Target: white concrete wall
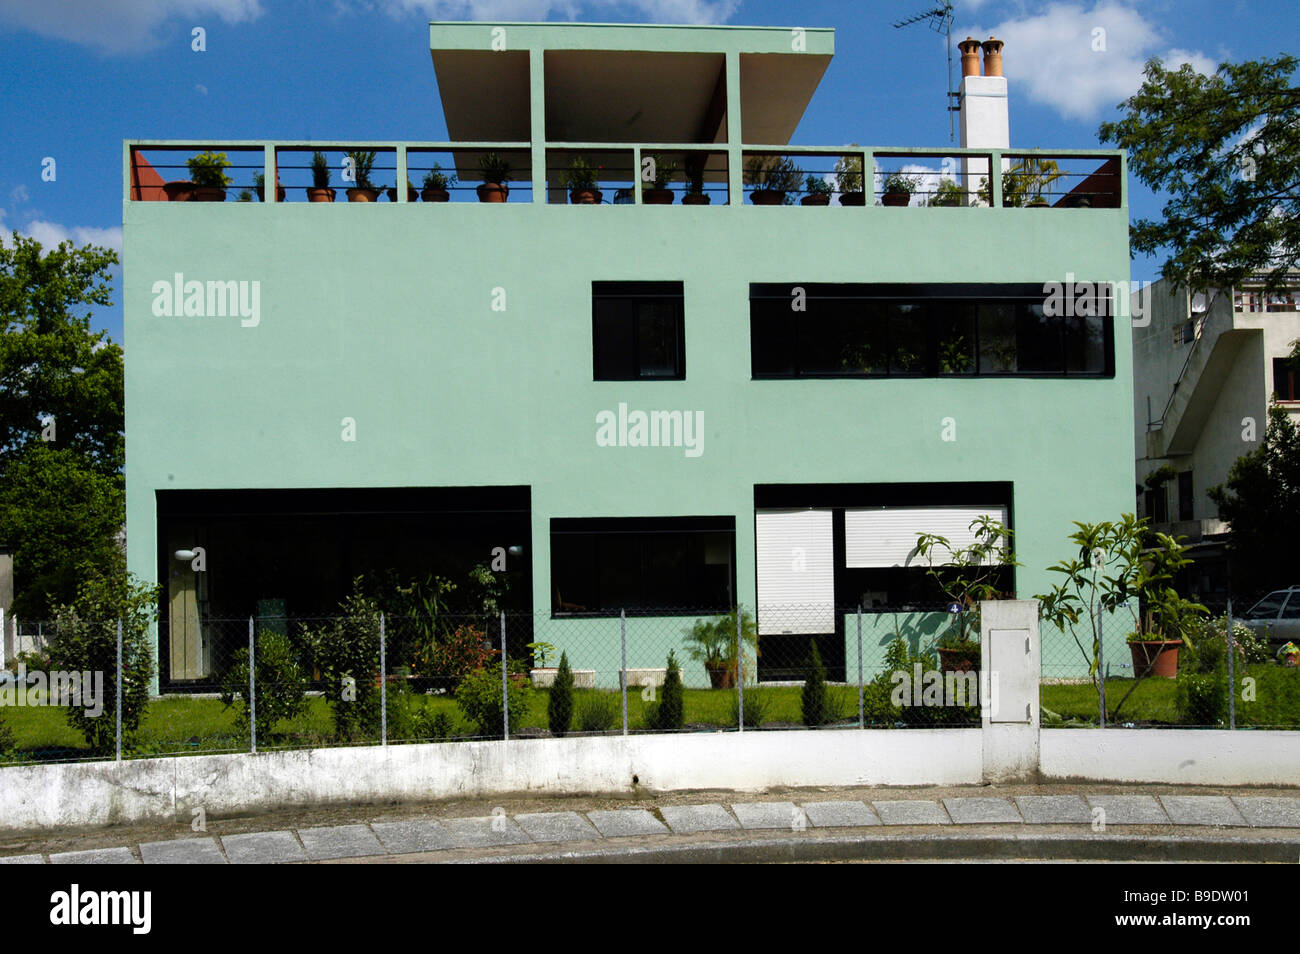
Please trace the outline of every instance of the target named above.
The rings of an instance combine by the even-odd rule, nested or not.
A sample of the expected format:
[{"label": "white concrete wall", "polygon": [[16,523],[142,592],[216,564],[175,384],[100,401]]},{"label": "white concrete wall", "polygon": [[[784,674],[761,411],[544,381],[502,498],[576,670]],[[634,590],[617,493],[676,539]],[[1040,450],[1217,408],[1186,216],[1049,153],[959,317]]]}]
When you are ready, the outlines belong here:
[{"label": "white concrete wall", "polygon": [[497,796],[522,793],[558,795],[631,793],[636,785],[651,791],[714,789],[762,791],[773,787],[974,784],[982,780],[981,732],[975,729],[931,730],[821,730],[524,740],[319,749],[303,751],[26,766],[0,769],[0,831],[173,820],[188,823],[196,807],[213,817],[294,807],[363,802]]},{"label": "white concrete wall", "polygon": [[1040,771],[1044,779],[1235,786],[1242,785],[1279,786],[1300,786],[1300,732],[1286,731],[1106,729],[1046,730],[1040,736]]}]

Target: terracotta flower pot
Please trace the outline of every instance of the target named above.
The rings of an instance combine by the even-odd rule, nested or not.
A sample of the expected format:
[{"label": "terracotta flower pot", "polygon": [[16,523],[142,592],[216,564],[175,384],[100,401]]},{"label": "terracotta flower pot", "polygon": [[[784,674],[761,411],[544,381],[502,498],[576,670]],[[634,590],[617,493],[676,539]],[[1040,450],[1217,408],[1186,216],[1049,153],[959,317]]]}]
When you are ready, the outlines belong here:
[{"label": "terracotta flower pot", "polygon": [[1300,653],[1291,653],[1282,657],[1282,665],[1285,667],[1300,667]]},{"label": "terracotta flower pot", "polygon": [[956,649],[940,648],[938,652],[940,657],[940,669],[944,672],[959,672],[978,671],[980,667],[981,653],[979,649]]},{"label": "terracotta flower pot", "polygon": [[800,201],[801,205],[806,206],[829,206],[831,198],[829,194],[814,194],[805,196]]},{"label": "terracotta flower pot", "polygon": [[427,203],[432,202],[448,202],[450,197],[449,193],[446,189],[432,188],[426,188],[421,191],[420,196],[422,200]]},{"label": "terracotta flower pot", "polygon": [[864,192],[853,192],[841,193],[840,198],[840,202],[841,206],[853,206],[860,207],[865,206],[866,197]]},{"label": "terracotta flower pot", "polygon": [[380,193],[380,189],[367,187],[356,187],[347,189],[348,202],[376,202]]},{"label": "terracotta flower pot", "polygon": [[669,189],[659,189],[651,188],[642,190],[642,198],[643,204],[650,205],[672,205],[674,199],[673,192]]},{"label": "terracotta flower pot", "polygon": [[500,183],[484,183],[477,188],[477,192],[480,202],[489,203],[503,203],[508,201],[508,186]]},{"label": "terracotta flower pot", "polygon": [[711,201],[711,196],[705,193],[688,193],[683,196],[682,205],[709,205]]},{"label": "terracotta flower pot", "polygon": [[715,665],[706,663],[705,667],[710,679],[711,687],[715,689],[728,689],[734,686],[734,672],[731,666],[725,663]]},{"label": "terracotta flower pot", "polygon": [[1153,640],[1149,641],[1132,641],[1128,644],[1130,649],[1135,678],[1145,673],[1151,677],[1172,678],[1176,677],[1179,648],[1182,644],[1182,640]]},{"label": "terracotta flower pot", "polygon": [[908,206],[911,198],[910,193],[902,192],[887,192],[882,195],[882,205],[894,207],[903,207]]},{"label": "terracotta flower pot", "polygon": [[334,188],[313,188],[306,188],[308,202],[334,202],[336,194]]},{"label": "terracotta flower pot", "polygon": [[570,204],[598,204],[602,201],[603,195],[601,191],[593,188],[594,189],[584,189],[574,190],[570,192],[569,197]]},{"label": "terracotta flower pot", "polygon": [[760,189],[756,190],[751,193],[751,201],[753,205],[783,205],[786,193],[784,191]]},{"label": "terracotta flower pot", "polygon": [[[390,202],[397,202],[397,191],[396,187],[392,187],[385,190],[388,198]],[[411,186],[408,190],[408,196],[407,201],[413,203],[417,200],[417,191]]]},{"label": "terracotta flower pot", "polygon": [[[277,186],[277,202],[285,202],[287,195],[286,189],[282,186]],[[257,196],[259,202],[264,202],[264,187],[255,187],[254,190]]]},{"label": "terracotta flower pot", "polygon": [[191,201],[206,202],[225,202],[227,197],[226,189],[213,186],[195,186]]},{"label": "terracotta flower pot", "polygon": [[193,182],[186,180],[166,182],[163,187],[169,201],[192,201],[195,189]]}]

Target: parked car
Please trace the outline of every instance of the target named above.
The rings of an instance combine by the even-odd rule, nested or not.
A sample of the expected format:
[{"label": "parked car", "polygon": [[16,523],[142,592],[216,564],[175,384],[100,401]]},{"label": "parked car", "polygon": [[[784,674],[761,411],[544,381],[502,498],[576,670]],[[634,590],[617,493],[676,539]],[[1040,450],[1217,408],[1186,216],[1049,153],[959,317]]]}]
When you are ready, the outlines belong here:
[{"label": "parked car", "polygon": [[1257,632],[1267,630],[1269,644],[1279,645],[1291,641],[1300,642],[1300,586],[1294,586],[1287,589],[1272,591],[1243,614],[1241,622]]}]

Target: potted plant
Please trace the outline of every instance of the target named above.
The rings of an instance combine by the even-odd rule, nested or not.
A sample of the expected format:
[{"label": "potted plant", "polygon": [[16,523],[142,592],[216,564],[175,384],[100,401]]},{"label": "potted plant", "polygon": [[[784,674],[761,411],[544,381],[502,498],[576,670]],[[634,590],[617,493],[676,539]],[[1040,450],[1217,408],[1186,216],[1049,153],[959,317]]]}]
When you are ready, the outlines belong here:
[{"label": "potted plant", "polygon": [[654,172],[651,186],[642,188],[642,203],[649,205],[671,205],[673,201],[673,193],[667,186],[676,176],[678,169],[677,164],[657,154],[652,154]]},{"label": "potted plant", "polygon": [[[1027,156],[1013,162],[1002,174],[1002,198],[1004,207],[1046,207],[1050,204],[1043,194],[1045,190],[1050,194],[1050,185],[1064,176],[1055,160]],[[987,204],[991,204],[991,196],[987,177],[982,177],[977,194]]]},{"label": "potted plant", "polygon": [[755,205],[785,205],[787,193],[797,189],[803,178],[803,172],[790,158],[781,156],[775,157],[754,156],[750,159],[745,168],[745,183],[753,187],[751,194],[751,202]]},{"label": "potted plant", "polygon": [[682,200],[682,205],[708,205],[711,201],[711,196],[704,192],[704,164],[702,160],[697,164],[688,164],[687,181],[687,188]]},{"label": "potted plant", "polygon": [[[685,631],[687,651],[690,658],[703,664],[709,676],[712,688],[730,688],[735,685],[739,669],[737,649],[737,609],[726,615],[707,620],[697,619],[691,629]],[[745,648],[758,654],[758,633],[753,617],[746,611],[740,609],[741,641]],[[752,668],[752,662],[746,657],[745,666],[747,677]]]},{"label": "potted plant", "polygon": [[1289,641],[1280,648],[1277,654],[1277,657],[1284,667],[1300,667],[1300,648],[1294,641]]},{"label": "potted plant", "polygon": [[442,172],[439,164],[435,163],[431,170],[426,173],[422,182],[421,200],[425,202],[449,202],[448,186],[456,181],[455,175],[449,176]]},{"label": "potted plant", "polygon": [[327,158],[322,152],[316,151],[312,155],[311,165],[313,186],[306,190],[309,202],[334,202],[336,193],[334,189],[329,187],[330,179],[330,170]]},{"label": "potted plant", "polygon": [[244,189],[246,190],[241,190],[237,198],[237,202],[251,202],[253,198],[253,194],[250,190]]},{"label": "potted plant", "polygon": [[186,160],[194,190],[190,201],[224,202],[226,198],[225,188],[232,182],[224,172],[231,164],[225,153],[213,153],[208,151]]},{"label": "potted plant", "polygon": [[[259,202],[264,202],[264,173],[258,173],[254,175],[255,191]],[[277,196],[276,201],[281,202],[285,201],[287,193],[284,187],[279,184],[277,172]]]},{"label": "potted plant", "polygon": [[557,668],[547,666],[547,662],[556,653],[556,647],[548,642],[539,641],[529,643],[525,646],[532,654],[535,665],[530,671],[530,678],[534,688],[549,688],[553,685],[557,672]]},{"label": "potted plant", "polygon": [[600,204],[602,197],[601,191],[596,188],[598,170],[591,167],[581,155],[573,159],[568,170],[563,174],[562,181],[569,194],[570,204]]},{"label": "potted plant", "polygon": [[508,188],[507,184],[510,180],[511,167],[507,161],[493,151],[482,156],[479,163],[484,182],[476,189],[480,202],[491,203],[505,203],[508,199]]},{"label": "potted plant", "polygon": [[865,206],[865,194],[863,190],[862,161],[861,156],[845,156],[837,160],[835,167],[835,176],[842,206]]},{"label": "potted plant", "polygon": [[881,201],[884,206],[903,207],[909,205],[912,193],[916,191],[920,180],[914,176],[909,176],[899,172],[887,174],[882,187],[882,196]]},{"label": "potted plant", "polygon": [[[408,177],[407,182],[407,201],[411,203],[416,202],[418,193]],[[397,188],[394,186],[385,190],[390,202],[397,202]]]},{"label": "potted plant", "polygon": [[[1013,531],[985,514],[972,522],[973,541],[968,547],[956,548],[946,537],[928,533],[919,534],[915,552],[926,561],[926,573],[950,600],[949,609],[956,621],[936,644],[942,671],[971,671],[980,669],[981,646],[980,625],[980,601],[1008,597],[998,586],[1003,569],[1018,566],[1011,548]],[[936,557],[944,558],[942,563],[936,563]]]},{"label": "potted plant", "polygon": [[377,202],[380,190],[371,182],[370,177],[376,155],[374,151],[354,151],[346,154],[351,161],[355,183],[353,187],[347,189],[348,202]]},{"label": "potted plant", "polygon": [[959,207],[965,205],[965,192],[955,180],[942,177],[936,192],[930,199],[928,203],[929,207]]},{"label": "potted plant", "polygon": [[830,183],[821,177],[810,174],[806,177],[805,184],[806,195],[801,199],[801,204],[807,206],[828,206],[830,201],[832,189]]}]

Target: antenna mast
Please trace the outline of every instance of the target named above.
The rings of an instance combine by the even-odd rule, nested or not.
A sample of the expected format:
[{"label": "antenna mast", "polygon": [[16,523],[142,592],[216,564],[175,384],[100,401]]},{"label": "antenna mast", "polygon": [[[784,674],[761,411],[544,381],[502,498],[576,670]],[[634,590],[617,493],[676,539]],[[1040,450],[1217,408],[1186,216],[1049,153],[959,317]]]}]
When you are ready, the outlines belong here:
[{"label": "antenna mast", "polygon": [[918,13],[893,23],[894,27],[900,29],[923,21],[933,30],[944,35],[947,48],[948,88],[948,102],[946,108],[949,114],[950,130],[950,142],[955,138],[954,125],[952,114],[959,110],[960,106],[954,106],[952,102],[958,98],[953,88],[953,74],[951,32],[953,6],[950,0],[946,0],[941,5],[924,12]]}]

